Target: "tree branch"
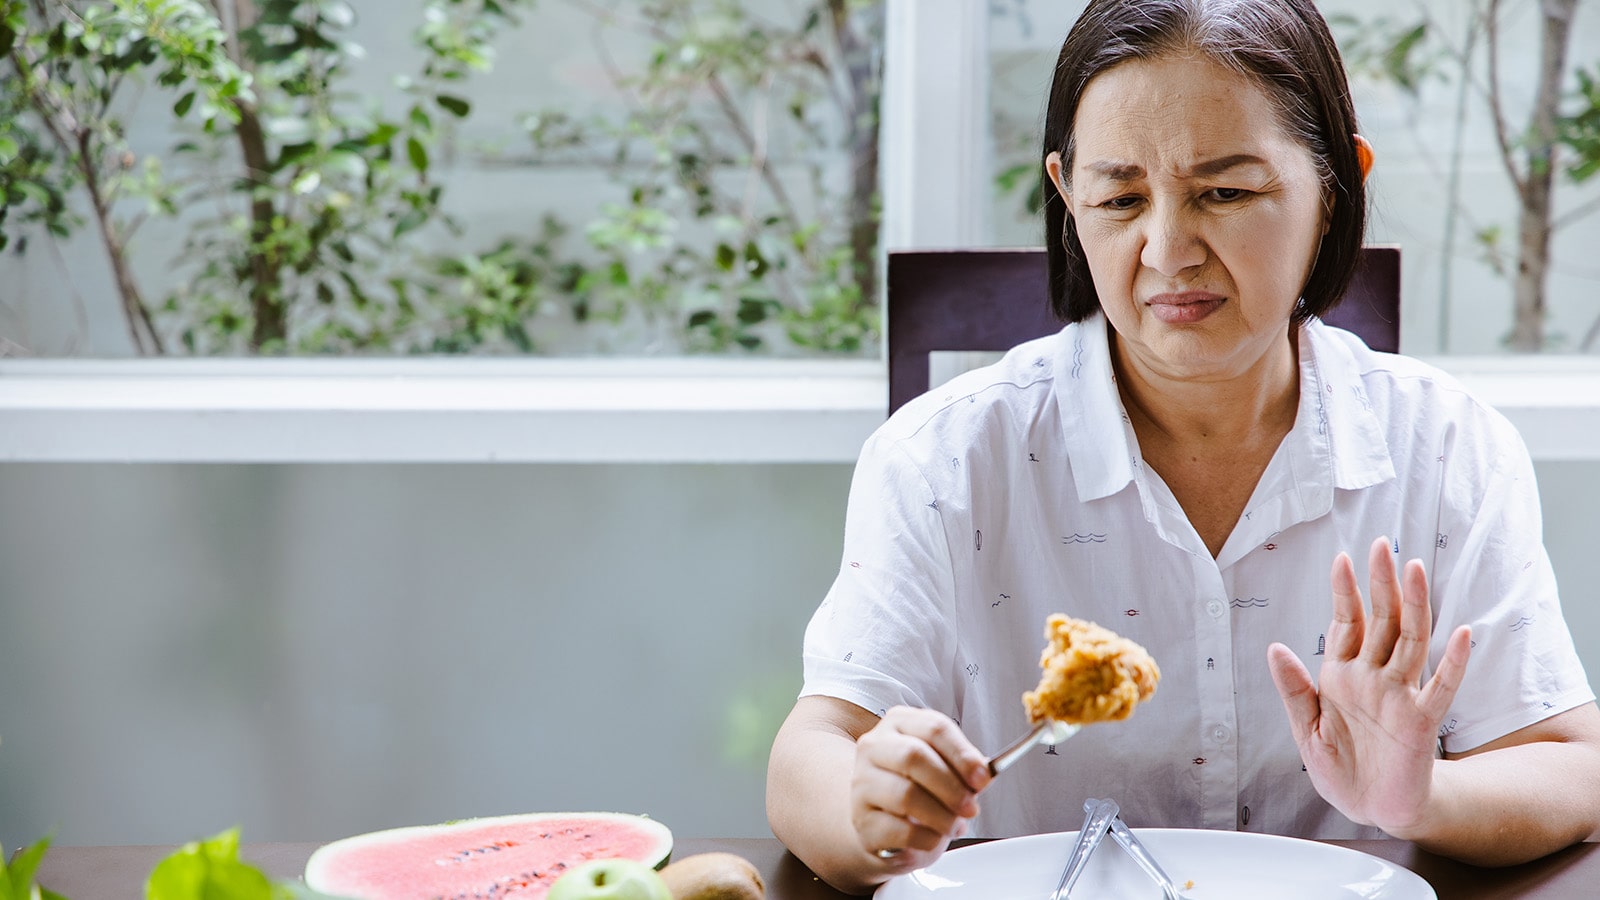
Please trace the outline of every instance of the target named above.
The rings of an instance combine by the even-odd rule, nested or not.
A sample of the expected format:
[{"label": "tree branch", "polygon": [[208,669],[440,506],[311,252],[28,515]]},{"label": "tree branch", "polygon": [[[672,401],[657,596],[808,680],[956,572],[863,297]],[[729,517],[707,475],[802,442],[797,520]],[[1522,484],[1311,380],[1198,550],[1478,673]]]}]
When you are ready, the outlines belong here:
[{"label": "tree branch", "polygon": [[163,347],[133,276],[124,244],[116,229],[109,202],[104,192],[98,168],[93,162],[92,132],[84,128],[78,135],[78,166],[91,200],[91,204],[112,269],[135,346],[143,354],[162,354]]},{"label": "tree branch", "polygon": [[1523,203],[1528,193],[1528,184],[1516,167],[1514,152],[1511,146],[1501,100],[1498,53],[1500,38],[1498,16],[1500,0],[1489,0],[1486,16],[1485,27],[1488,61],[1488,96],[1495,134],[1502,162]]}]

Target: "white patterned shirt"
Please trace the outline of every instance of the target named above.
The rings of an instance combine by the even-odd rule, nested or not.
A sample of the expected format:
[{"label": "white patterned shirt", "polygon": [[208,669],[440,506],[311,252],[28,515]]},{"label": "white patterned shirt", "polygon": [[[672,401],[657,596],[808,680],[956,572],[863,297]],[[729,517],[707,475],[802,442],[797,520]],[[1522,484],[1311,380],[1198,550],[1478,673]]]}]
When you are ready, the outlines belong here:
[{"label": "white patterned shirt", "polygon": [[1531,460],[1515,428],[1443,373],[1407,357],[1373,352],[1349,333],[1312,321],[1299,334],[1300,399],[1295,424],[1278,448],[1220,553],[1214,559],[1159,476],[1144,463],[1115,384],[1102,316],[1012,349],[1001,362],[963,375],[904,406],[866,442],[853,477],[840,573],[804,635],[805,695],[836,696],[878,714],[898,703],[934,709],[953,717],[981,752],[992,753],[1029,728],[1020,696],[1038,683],[1046,617],[1054,611],[1098,622],[1148,647],[1163,672],[1158,691],[1126,721],[1092,725],[1063,745],[1034,750],[983,793],[974,834],[995,837],[1077,829],[1087,796],[1115,798],[1130,825],[1240,829],[1328,839],[1376,837],[1377,831],[1352,824],[1317,795],[1303,769],[1266,662],[1268,644],[1281,640],[1318,673],[1331,611],[1329,572],[1337,551],[1349,551],[1365,593],[1367,548],[1378,535],[1390,535],[1400,559],[1421,558],[1430,576],[1435,618],[1429,673],[1456,625],[1472,625],[1473,647],[1462,687],[1440,730],[1443,749],[1463,751],[1594,699],[1559,607],[1555,578],[1542,543],[1541,515]]}]

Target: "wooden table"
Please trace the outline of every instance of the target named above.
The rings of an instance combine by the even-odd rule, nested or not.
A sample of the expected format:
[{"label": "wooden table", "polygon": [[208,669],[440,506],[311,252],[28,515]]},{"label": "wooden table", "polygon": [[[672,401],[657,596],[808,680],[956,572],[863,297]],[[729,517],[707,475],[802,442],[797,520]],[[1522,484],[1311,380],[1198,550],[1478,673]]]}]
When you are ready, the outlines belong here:
[{"label": "wooden table", "polygon": [[[1600,896],[1600,843],[1585,843],[1521,866],[1502,869],[1480,869],[1428,854],[1403,841],[1330,841],[1389,860],[1417,872],[1434,887],[1441,900],[1500,900],[1504,898],[1535,898],[1539,900],[1594,900]],[[155,864],[175,848],[166,846],[57,847],[51,847],[38,874],[40,883],[72,900],[142,900],[142,883]],[[768,900],[838,900],[846,896],[830,888],[774,839],[679,839],[672,854],[676,858],[712,850],[730,851],[751,860],[763,874],[768,884]],[[264,843],[243,845],[241,856],[277,878],[298,878],[317,843]]]}]

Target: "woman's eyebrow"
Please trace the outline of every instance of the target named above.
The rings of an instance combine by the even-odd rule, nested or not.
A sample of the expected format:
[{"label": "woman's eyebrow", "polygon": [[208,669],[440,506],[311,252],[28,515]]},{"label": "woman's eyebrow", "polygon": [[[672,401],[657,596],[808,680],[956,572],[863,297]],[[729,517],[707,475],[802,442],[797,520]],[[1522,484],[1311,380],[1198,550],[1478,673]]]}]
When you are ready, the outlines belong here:
[{"label": "woman's eyebrow", "polygon": [[[1252,165],[1269,166],[1267,160],[1250,153],[1237,153],[1199,162],[1184,173],[1186,177],[1211,177],[1241,166]],[[1088,172],[1103,179],[1120,183],[1135,181],[1145,177],[1145,168],[1136,164],[1102,160],[1089,163],[1085,167]]]},{"label": "woman's eyebrow", "polygon": [[1270,164],[1264,159],[1249,153],[1239,153],[1201,162],[1192,167],[1187,174],[1193,177],[1208,177],[1217,175],[1237,167],[1248,165],[1268,166]]}]

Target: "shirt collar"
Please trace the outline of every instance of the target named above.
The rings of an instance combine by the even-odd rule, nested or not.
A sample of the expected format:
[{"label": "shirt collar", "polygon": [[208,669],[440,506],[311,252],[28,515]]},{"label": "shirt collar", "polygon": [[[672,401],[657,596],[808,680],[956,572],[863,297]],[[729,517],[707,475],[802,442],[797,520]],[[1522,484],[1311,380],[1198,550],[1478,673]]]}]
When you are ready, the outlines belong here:
[{"label": "shirt collar", "polygon": [[1353,490],[1371,486],[1396,477],[1384,427],[1373,410],[1353,347],[1342,333],[1313,318],[1299,332],[1301,392],[1295,427],[1288,438],[1301,474],[1325,473],[1333,488]]},{"label": "shirt collar", "polygon": [[[1303,509],[1314,515],[1331,507],[1333,489],[1358,489],[1391,480],[1395,474],[1384,431],[1371,407],[1353,350],[1317,319],[1300,329],[1298,346],[1301,387],[1296,421],[1281,450],[1288,455]],[[1086,501],[1107,497],[1125,488],[1143,465],[1129,419],[1117,391],[1103,313],[1067,326],[1060,334],[1055,358],[1055,388],[1062,415],[1063,437],[1079,497]]]},{"label": "shirt collar", "polygon": [[1121,401],[1111,363],[1107,326],[1103,314],[1097,313],[1084,321],[1068,325],[1061,333],[1054,365],[1056,398],[1062,412],[1063,437],[1079,498],[1088,501],[1110,496],[1128,485],[1141,462],[1129,419]]}]

